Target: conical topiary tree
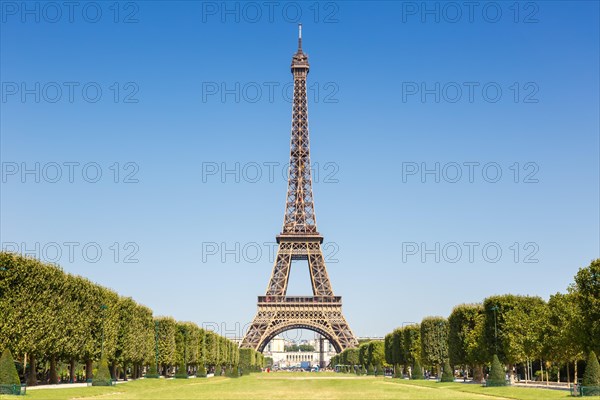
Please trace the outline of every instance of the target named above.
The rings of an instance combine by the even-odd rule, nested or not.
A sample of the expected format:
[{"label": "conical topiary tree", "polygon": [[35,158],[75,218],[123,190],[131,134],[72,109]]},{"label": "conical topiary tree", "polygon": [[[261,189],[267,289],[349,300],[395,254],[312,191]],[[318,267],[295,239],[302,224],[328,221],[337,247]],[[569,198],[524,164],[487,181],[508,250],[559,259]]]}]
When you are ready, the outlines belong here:
[{"label": "conical topiary tree", "polygon": [[423,372],[422,368],[418,360],[415,360],[411,373],[411,379],[416,379],[414,380],[420,379],[424,379]]},{"label": "conical topiary tree", "polygon": [[196,375],[199,378],[203,378],[207,377],[207,374],[206,369],[203,362],[201,362],[197,370]]},{"label": "conical topiary tree", "polygon": [[159,376],[158,371],[155,363],[152,363],[148,371],[145,375],[146,378],[159,378],[160,374]]},{"label": "conical topiary tree", "polygon": [[179,364],[177,368],[177,373],[176,371],[175,378],[178,379],[187,379],[189,378],[186,365],[182,359]]},{"label": "conical topiary tree", "polygon": [[454,375],[452,367],[451,367],[448,359],[446,359],[443,366],[443,372],[441,378],[441,382],[453,382],[454,380]]},{"label": "conical topiary tree", "polygon": [[584,387],[584,395],[594,396],[596,395],[600,395],[600,365],[597,357],[595,352],[591,351],[588,356],[582,382],[582,386]]},{"label": "conical topiary tree", "polygon": [[[16,367],[15,368],[13,357],[9,349],[5,349],[2,354],[0,358],[0,385],[14,385],[18,386],[20,391],[20,381]],[[3,394],[3,390],[0,386],[0,394]],[[12,394],[12,387],[10,391]]]},{"label": "conical topiary tree", "polygon": [[237,365],[232,365],[228,370],[227,376],[231,378],[238,378],[239,376],[239,371]]},{"label": "conical topiary tree", "polygon": [[497,355],[494,354],[490,372],[489,377],[486,382],[486,386],[506,386],[505,373],[504,368],[500,362]]},{"label": "conical topiary tree", "polygon": [[112,384],[110,372],[108,366],[107,360],[104,356],[100,361],[98,365],[98,370],[96,374],[94,374],[92,381],[92,386],[111,386]]}]

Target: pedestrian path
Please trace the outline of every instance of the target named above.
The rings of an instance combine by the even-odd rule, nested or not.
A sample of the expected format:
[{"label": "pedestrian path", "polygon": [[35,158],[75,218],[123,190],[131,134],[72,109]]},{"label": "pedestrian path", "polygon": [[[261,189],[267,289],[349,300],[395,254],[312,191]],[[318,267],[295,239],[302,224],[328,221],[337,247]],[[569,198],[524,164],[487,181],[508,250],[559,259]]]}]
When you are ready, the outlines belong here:
[{"label": "pedestrian path", "polygon": [[[54,384],[50,384],[31,386],[27,386],[26,390],[29,392],[29,391],[42,389],[58,389],[81,388],[86,387],[89,385],[88,384],[84,382],[85,383],[76,383]],[[120,384],[127,383],[130,381],[117,381],[116,384]]]}]

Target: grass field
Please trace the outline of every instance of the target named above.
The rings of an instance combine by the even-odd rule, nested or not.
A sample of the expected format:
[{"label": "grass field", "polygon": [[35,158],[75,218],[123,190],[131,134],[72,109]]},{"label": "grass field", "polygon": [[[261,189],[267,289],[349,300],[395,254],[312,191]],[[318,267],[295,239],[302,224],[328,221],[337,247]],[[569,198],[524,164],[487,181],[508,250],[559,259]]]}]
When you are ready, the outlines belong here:
[{"label": "grass field", "polygon": [[[220,377],[205,379],[173,380],[138,380],[108,388],[94,387],[29,390],[25,398],[50,400],[67,399],[225,399],[316,399],[320,400],[333,399],[421,399],[425,400],[514,399],[532,400],[561,399],[569,397],[569,393],[565,391],[514,387],[486,388],[474,384],[452,383],[439,383],[431,381],[413,381],[376,377],[357,377],[350,375],[327,373],[292,373],[281,372],[256,374],[235,379]],[[0,399],[19,399],[19,397],[0,395]]]}]

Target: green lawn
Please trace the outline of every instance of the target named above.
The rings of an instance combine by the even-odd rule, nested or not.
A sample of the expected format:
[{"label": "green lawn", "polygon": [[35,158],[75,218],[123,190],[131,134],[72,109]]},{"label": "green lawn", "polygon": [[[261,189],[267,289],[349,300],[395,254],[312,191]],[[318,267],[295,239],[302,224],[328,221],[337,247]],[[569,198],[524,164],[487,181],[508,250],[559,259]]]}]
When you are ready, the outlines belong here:
[{"label": "green lawn", "polygon": [[[281,372],[256,374],[235,379],[220,377],[205,379],[173,380],[138,380],[108,388],[94,387],[55,389],[44,389],[28,391],[26,398],[50,400],[57,399],[220,399],[321,399],[421,399],[426,400],[445,399],[452,400],[487,399],[519,399],[528,400],[559,399],[569,397],[569,393],[565,391],[511,387],[495,388],[484,388],[479,385],[456,383],[440,383],[429,381],[413,381],[376,377],[356,377],[352,375],[327,373],[291,373]],[[0,396],[2,400],[8,399],[15,400],[20,398],[13,396]]]}]

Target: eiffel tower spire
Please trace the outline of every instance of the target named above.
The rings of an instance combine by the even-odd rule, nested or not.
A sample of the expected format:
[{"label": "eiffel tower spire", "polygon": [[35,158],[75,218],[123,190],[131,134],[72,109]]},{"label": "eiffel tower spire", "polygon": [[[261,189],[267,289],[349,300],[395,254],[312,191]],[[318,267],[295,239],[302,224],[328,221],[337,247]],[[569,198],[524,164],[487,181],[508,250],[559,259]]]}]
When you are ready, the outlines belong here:
[{"label": "eiffel tower spire", "polygon": [[[277,239],[279,245],[277,255],[265,296],[258,296],[258,311],[240,346],[261,351],[272,338],[284,331],[292,329],[310,329],[326,337],[338,352],[351,347],[359,345],[341,311],[341,296],[335,296],[329,279],[321,247],[324,238],[318,233],[314,208],[311,172],[306,81],[309,70],[308,57],[302,50],[302,29],[299,25],[298,51],[292,57],[291,70],[294,80],[294,89],[290,154],[290,165],[283,228]],[[292,260],[307,260],[312,286],[312,296],[296,297],[287,296],[287,288]]]},{"label": "eiffel tower spire", "polygon": [[286,235],[319,235],[317,229],[312,188],[308,118],[308,112],[306,82],[309,70],[308,55],[302,51],[302,25],[299,25],[298,50],[292,57],[291,70],[294,80],[293,108],[292,119],[290,153],[290,161],[287,196],[283,227],[281,236]]}]

